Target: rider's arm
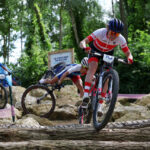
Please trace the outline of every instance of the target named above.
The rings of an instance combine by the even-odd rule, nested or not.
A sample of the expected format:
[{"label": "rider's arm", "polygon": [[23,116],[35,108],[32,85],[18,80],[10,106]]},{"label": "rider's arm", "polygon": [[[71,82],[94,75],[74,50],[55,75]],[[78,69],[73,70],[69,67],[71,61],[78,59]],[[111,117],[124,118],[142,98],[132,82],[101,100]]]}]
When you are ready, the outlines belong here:
[{"label": "rider's arm", "polygon": [[127,58],[129,64],[132,64],[133,62],[133,57],[129,49],[126,53],[125,51],[125,54]]},{"label": "rider's arm", "polygon": [[86,38],[81,41],[80,44],[80,48],[84,49],[85,47],[86,49],[86,44],[88,44],[90,42],[87,36]]},{"label": "rider's arm", "polygon": [[4,65],[0,63],[0,67],[1,67],[6,71],[9,73],[11,72],[5,67],[4,66]]},{"label": "rider's arm", "polygon": [[80,48],[84,49],[88,46],[85,45],[93,41],[96,37],[93,33],[92,34],[88,36],[80,42]]},{"label": "rider's arm", "polygon": [[99,35],[100,33],[101,35],[101,32],[105,29],[103,28],[101,29],[99,29],[95,31],[84,39],[80,42],[80,48],[84,49],[88,46],[85,45],[88,44],[93,41],[96,40]]},{"label": "rider's arm", "polygon": [[83,84],[81,78],[74,83],[79,90],[80,92],[80,97],[83,97],[84,91]]},{"label": "rider's arm", "polygon": [[128,64],[132,64],[133,62],[133,57],[130,51],[130,50],[127,45],[126,41],[124,37],[123,36],[120,42],[121,42],[120,46],[121,45],[122,50],[126,56],[128,61]]},{"label": "rider's arm", "polygon": [[133,57],[128,47],[127,46],[123,48],[122,49],[122,50],[127,58],[128,62],[128,64],[132,64],[133,62]]}]

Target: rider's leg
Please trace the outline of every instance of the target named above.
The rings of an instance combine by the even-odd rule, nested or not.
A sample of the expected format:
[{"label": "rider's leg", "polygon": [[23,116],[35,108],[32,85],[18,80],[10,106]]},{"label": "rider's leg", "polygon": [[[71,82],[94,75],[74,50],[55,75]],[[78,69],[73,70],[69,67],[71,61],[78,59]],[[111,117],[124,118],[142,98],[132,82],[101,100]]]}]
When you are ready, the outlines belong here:
[{"label": "rider's leg", "polygon": [[50,78],[44,79],[42,79],[39,81],[40,83],[53,84],[57,82],[67,70],[62,70],[60,73],[55,76],[53,77],[55,78],[49,79]]},{"label": "rider's leg", "polygon": [[98,116],[102,116],[103,112],[103,103],[106,96],[107,91],[108,89],[108,85],[109,79],[107,79],[102,90],[102,92],[100,96],[98,107]]},{"label": "rider's leg", "polygon": [[98,101],[101,103],[103,103],[103,101],[103,100],[106,96],[107,91],[108,89],[108,85],[109,79],[107,79],[102,90],[101,96],[102,100],[102,101]]},{"label": "rider's leg", "polygon": [[82,105],[87,105],[87,104],[89,100],[89,92],[91,85],[92,80],[95,73],[97,69],[98,63],[98,61],[92,61],[90,62],[89,60],[89,68],[87,72],[86,78],[85,79],[85,83],[84,92],[83,101]]},{"label": "rider's leg", "polygon": [[[79,78],[75,81],[74,79],[73,81],[77,88],[79,89],[80,93],[80,97],[83,97],[84,93],[83,83],[81,79],[82,78]],[[79,75],[79,77],[80,77],[80,76]]]}]

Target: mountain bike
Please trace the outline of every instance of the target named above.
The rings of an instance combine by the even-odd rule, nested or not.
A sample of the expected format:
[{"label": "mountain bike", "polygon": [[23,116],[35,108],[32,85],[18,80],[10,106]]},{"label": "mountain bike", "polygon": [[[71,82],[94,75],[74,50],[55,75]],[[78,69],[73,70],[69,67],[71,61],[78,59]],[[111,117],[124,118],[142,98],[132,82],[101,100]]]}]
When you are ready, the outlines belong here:
[{"label": "mountain bike", "polygon": [[0,87],[0,109],[4,109],[8,101],[8,95],[6,89],[3,85],[2,83],[4,79],[5,81],[6,75],[4,74],[0,74],[0,82],[1,80]]},{"label": "mountain bike", "polygon": [[[93,117],[93,123],[94,127],[96,130],[100,130],[106,126],[110,119],[112,115],[113,111],[115,107],[116,102],[119,89],[119,77],[117,72],[114,68],[113,70],[113,65],[115,61],[127,64],[127,60],[115,57],[110,55],[97,53],[96,52],[92,52],[92,54],[99,56],[101,58],[100,61],[100,66],[99,66],[95,75],[95,82],[91,90],[90,102],[87,109],[83,109],[82,106],[80,106],[79,111],[79,123],[89,123],[91,119],[92,115]],[[106,97],[104,98],[101,97],[101,94],[104,88],[105,88],[107,87]],[[102,111],[100,113],[98,110],[100,106],[102,109]],[[93,116],[92,114],[93,112]]]},{"label": "mountain bike", "polygon": [[8,101],[8,96],[6,88],[3,86],[3,82],[4,80],[6,84],[7,84],[9,88],[9,93],[11,108],[12,121],[15,122],[15,114],[13,102],[12,93],[12,82],[8,80],[10,79],[7,78],[7,76],[11,75],[11,71],[10,73],[5,67],[1,67],[4,69],[8,72],[8,74],[4,73],[6,74],[2,73],[4,74],[0,74],[0,82],[1,80],[0,87],[0,109],[4,109]]},{"label": "mountain bike", "polygon": [[[62,84],[58,85],[58,84],[49,85],[51,84],[43,84],[37,83],[37,84],[29,86],[24,92],[21,99],[21,103],[23,110],[23,114],[30,114],[28,113],[34,114],[39,116],[48,118],[54,111],[56,103],[56,99],[54,93],[53,93],[55,89],[59,90],[63,87],[65,86]],[[55,65],[56,66],[51,67],[51,69],[46,71],[43,76],[42,78],[44,79],[48,78],[52,79],[55,75],[62,71],[65,67],[66,66],[64,62],[61,62]]]}]

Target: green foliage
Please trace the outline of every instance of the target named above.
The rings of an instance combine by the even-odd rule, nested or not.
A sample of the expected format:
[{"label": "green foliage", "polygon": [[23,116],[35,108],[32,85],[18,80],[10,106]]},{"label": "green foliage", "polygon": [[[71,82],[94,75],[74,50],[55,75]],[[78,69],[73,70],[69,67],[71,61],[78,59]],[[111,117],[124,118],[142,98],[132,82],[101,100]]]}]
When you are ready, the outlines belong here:
[{"label": "green foliage", "polygon": [[137,29],[142,30],[144,30],[146,27],[146,22],[149,18],[150,19],[149,15],[149,11],[145,11],[148,9],[146,8],[150,8],[149,2],[146,0],[140,1],[142,0],[138,0],[130,1],[132,0],[127,0],[128,6],[128,17],[129,31],[136,31]]},{"label": "green foliage", "polygon": [[[134,59],[134,63],[131,65],[126,65],[119,64],[117,67],[118,73],[119,71],[120,81],[120,92],[123,93],[149,93],[150,89],[150,67],[150,53],[149,49],[150,45],[150,36],[146,31],[142,31],[138,30],[132,35],[130,34],[128,47],[129,46],[131,52],[132,52]],[[136,38],[130,38],[131,37],[135,36],[134,37]]]},{"label": "green foliage", "polygon": [[[62,49],[75,48],[75,62],[79,62],[86,55],[79,47],[79,45],[75,36],[74,25],[72,22],[73,18],[76,25],[76,31],[79,41],[81,41],[95,30],[99,28],[105,27],[103,16],[104,12],[102,12],[101,6],[98,5],[97,0],[33,0],[35,1],[27,0],[23,1],[15,0],[6,0],[4,1],[0,1],[0,48],[1,48],[0,55],[8,59],[11,51],[14,47],[14,43],[17,38],[20,40],[20,35],[24,42],[24,51],[22,51],[21,57],[18,61],[18,65],[14,65],[13,68],[14,71],[20,79],[22,83],[22,85],[26,87],[38,81],[44,72],[47,68],[48,59],[47,53],[52,50],[54,51],[59,49],[60,31],[60,18],[62,19]],[[149,49],[150,45],[150,1],[146,0],[133,0],[135,1],[128,0],[124,0],[126,10],[127,18],[129,43],[128,45],[134,57],[134,65],[126,65],[120,64],[116,67],[119,73],[120,77],[120,93],[149,93],[150,89],[150,85],[147,83],[150,83],[150,53]],[[119,1],[115,6],[115,15],[120,18],[119,5]],[[120,48],[116,48],[116,55],[123,57],[125,57],[123,53]],[[16,35],[19,31],[21,34]],[[71,15],[70,10],[73,10]],[[60,16],[60,12],[61,11],[62,15]]]},{"label": "green foliage", "polygon": [[47,35],[45,27],[42,20],[42,14],[40,12],[40,8],[39,8],[37,3],[35,3],[34,6],[35,11],[36,15],[36,20],[38,27],[38,29],[41,41],[42,45],[42,47],[45,49],[43,50],[48,49],[50,51],[51,50],[51,46],[50,42],[48,38],[48,35]]},{"label": "green foliage", "polygon": [[[45,64],[45,58],[47,58],[47,52],[41,52],[43,51],[36,46],[33,46],[32,49],[33,49],[32,53],[32,57],[29,56],[25,54],[18,60],[19,64],[18,66],[14,66],[13,70],[14,70],[16,76],[20,79],[21,83],[22,86],[27,87],[32,84],[38,83],[37,82],[48,68],[47,69],[48,64]],[[47,61],[48,63],[48,60]]]}]

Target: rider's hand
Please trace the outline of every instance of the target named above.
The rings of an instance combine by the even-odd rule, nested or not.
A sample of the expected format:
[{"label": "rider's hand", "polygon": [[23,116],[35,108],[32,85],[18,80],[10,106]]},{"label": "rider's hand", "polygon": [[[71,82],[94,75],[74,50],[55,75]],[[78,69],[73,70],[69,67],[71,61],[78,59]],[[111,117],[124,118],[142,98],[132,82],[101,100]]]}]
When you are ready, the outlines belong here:
[{"label": "rider's hand", "polygon": [[11,75],[11,72],[8,71],[8,75]]},{"label": "rider's hand", "polygon": [[128,60],[128,64],[132,64],[133,62],[133,56],[131,55],[126,59]]},{"label": "rider's hand", "polygon": [[86,47],[85,49],[84,47],[84,51],[87,53],[90,53],[91,49],[90,47]]},{"label": "rider's hand", "polygon": [[128,58],[130,59],[128,59],[128,64],[132,64],[133,63],[133,59]]}]

